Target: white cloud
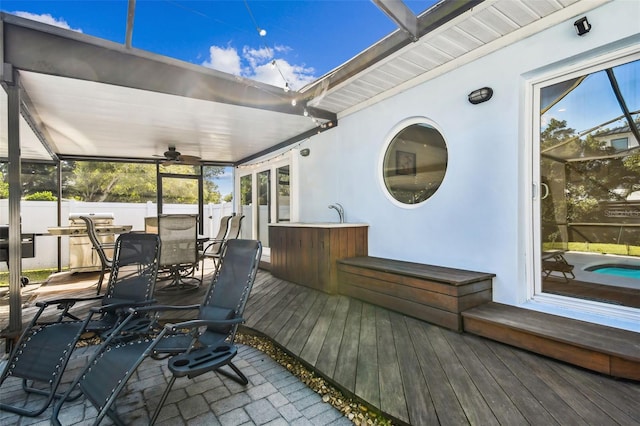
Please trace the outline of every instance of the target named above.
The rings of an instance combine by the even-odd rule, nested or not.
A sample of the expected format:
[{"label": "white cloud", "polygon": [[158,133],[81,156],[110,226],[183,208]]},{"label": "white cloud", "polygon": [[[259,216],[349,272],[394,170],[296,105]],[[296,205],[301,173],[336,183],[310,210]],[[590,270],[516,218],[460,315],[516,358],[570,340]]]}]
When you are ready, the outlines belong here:
[{"label": "white cloud", "polygon": [[204,61],[202,65],[210,68],[236,75],[241,75],[241,59],[236,49],[231,47],[226,47],[211,46],[209,50],[210,57],[208,61]]},{"label": "white cloud", "polygon": [[20,17],[36,21],[55,26],[62,28],[71,30],[82,33],[82,29],[78,28],[77,29],[71,28],[69,24],[63,19],[58,19],[49,14],[35,14],[27,12],[21,11],[12,12],[12,14]]},{"label": "white cloud", "polygon": [[[273,48],[253,48],[249,46],[243,46],[241,55],[238,50],[232,47],[210,46],[210,59],[206,61],[201,65],[225,72],[284,88],[287,81],[291,90],[297,90],[315,79],[314,68],[291,64],[286,60],[275,56],[287,54],[291,49],[280,45]],[[278,66],[272,65],[274,58]]]}]

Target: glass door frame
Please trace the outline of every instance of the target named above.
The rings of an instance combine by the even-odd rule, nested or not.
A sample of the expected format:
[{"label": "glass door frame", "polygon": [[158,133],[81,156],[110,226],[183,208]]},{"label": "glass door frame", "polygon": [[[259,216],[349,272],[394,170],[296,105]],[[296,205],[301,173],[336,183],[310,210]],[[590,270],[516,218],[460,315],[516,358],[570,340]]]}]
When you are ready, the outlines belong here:
[{"label": "glass door frame", "polygon": [[525,266],[526,274],[526,302],[533,302],[536,309],[558,312],[558,308],[571,316],[578,316],[587,320],[625,328],[640,323],[640,309],[633,308],[542,292],[541,194],[543,195],[542,179],[540,173],[540,126],[541,122],[540,107],[540,91],[542,87],[624,63],[640,59],[640,50],[636,47],[632,47],[564,67],[560,67],[550,72],[546,68],[545,72],[528,81],[525,88],[525,97],[528,101],[525,107],[525,128],[529,129],[524,150],[530,160],[527,173],[530,184],[525,186],[524,193],[530,216],[524,221],[527,228],[526,242],[530,256]]},{"label": "glass door frame", "polygon": [[[298,221],[298,187],[297,183],[298,149],[293,149],[285,153],[271,159],[254,164],[243,165],[236,168],[235,179],[235,193],[240,195],[240,182],[243,176],[252,175],[252,221],[243,221],[243,226],[251,226],[251,238],[257,238],[258,232],[258,182],[257,175],[267,170],[271,171],[270,188],[271,197],[269,201],[270,223],[274,223],[278,217],[278,198],[276,195],[278,190],[277,185],[278,183],[276,178],[278,169],[285,166],[289,166],[290,180],[290,221],[294,222]],[[236,198],[236,211],[241,211],[240,197]]]},{"label": "glass door frame", "polygon": [[204,228],[204,194],[203,171],[202,166],[199,166],[200,173],[198,175],[192,174],[181,174],[161,172],[159,162],[156,165],[157,189],[157,216],[161,215],[163,212],[163,190],[162,192],[163,185],[162,183],[164,178],[173,179],[181,179],[196,180],[198,188],[198,233],[202,235]]}]

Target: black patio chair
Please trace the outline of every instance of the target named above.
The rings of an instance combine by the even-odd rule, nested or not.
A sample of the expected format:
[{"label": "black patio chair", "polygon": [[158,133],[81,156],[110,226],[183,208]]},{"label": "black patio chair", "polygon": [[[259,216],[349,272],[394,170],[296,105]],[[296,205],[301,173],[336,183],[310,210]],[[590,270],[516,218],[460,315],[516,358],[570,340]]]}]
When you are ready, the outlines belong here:
[{"label": "black patio chair", "polygon": [[[66,395],[55,404],[52,415],[52,424],[59,425],[58,415],[63,404],[74,391],[80,391],[99,411],[94,424],[98,424],[107,416],[118,425],[126,424],[118,415],[115,404],[119,395],[140,364],[147,358],[160,358],[172,356],[168,361],[172,376],[150,420],[150,424],[154,424],[177,377],[194,377],[210,371],[216,371],[244,385],[248,384],[248,379],[232,361],[237,352],[234,342],[238,326],[243,320],[244,309],[257,273],[262,248],[260,241],[235,239],[227,242],[221,266],[214,277],[201,305],[177,306],[157,305],[131,310],[131,315],[106,340],[91,359],[86,368],[76,379],[68,390]],[[154,327],[149,327],[134,340],[123,340],[116,337],[124,333],[129,336],[137,321],[136,317],[154,312],[166,319],[171,312],[180,312],[190,310],[198,313],[195,319],[178,323],[161,325],[159,320]],[[221,370],[226,365],[231,371]]]},{"label": "black patio chair", "polygon": [[88,216],[80,216],[80,219],[84,221],[86,225],[87,234],[97,255],[98,255],[101,265],[101,270],[98,282],[97,283],[97,294],[99,295],[101,290],[104,277],[106,271],[111,269],[113,265],[113,258],[110,258],[106,253],[105,249],[110,248],[114,248],[114,243],[103,243],[98,236],[94,222],[92,218]]},{"label": "black patio chair", "polygon": [[201,275],[201,280],[204,280],[205,259],[212,258],[214,265],[214,275],[218,265],[218,261],[222,253],[222,250],[230,229],[229,224],[232,216],[223,216],[220,221],[218,233],[214,239],[208,241],[199,255],[202,262]]},{"label": "black patio chair", "polygon": [[[160,248],[160,241],[157,235],[133,233],[120,235],[116,241],[113,265],[105,295],[86,298],[69,298],[38,302],[39,310],[24,331],[11,354],[0,378],[0,388],[12,378],[21,379],[23,390],[28,394],[38,394],[46,397],[42,405],[31,409],[17,405],[11,405],[3,401],[0,405],[0,409],[31,417],[37,416],[44,412],[54,398],[62,396],[57,391],[64,371],[75,346],[84,334],[107,336],[109,332],[130,315],[128,308],[151,304],[156,281]],[[69,310],[76,304],[85,306],[101,299],[101,306],[91,308],[89,313],[83,320]]]}]

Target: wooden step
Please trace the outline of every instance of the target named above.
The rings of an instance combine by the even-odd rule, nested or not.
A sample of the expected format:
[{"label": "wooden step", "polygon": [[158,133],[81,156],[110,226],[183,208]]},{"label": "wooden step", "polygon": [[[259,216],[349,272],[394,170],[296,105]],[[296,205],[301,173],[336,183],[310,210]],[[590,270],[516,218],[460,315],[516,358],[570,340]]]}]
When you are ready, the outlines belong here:
[{"label": "wooden step", "polygon": [[462,312],[464,331],[505,343],[615,377],[640,380],[640,333],[609,327],[502,304],[491,302]]}]

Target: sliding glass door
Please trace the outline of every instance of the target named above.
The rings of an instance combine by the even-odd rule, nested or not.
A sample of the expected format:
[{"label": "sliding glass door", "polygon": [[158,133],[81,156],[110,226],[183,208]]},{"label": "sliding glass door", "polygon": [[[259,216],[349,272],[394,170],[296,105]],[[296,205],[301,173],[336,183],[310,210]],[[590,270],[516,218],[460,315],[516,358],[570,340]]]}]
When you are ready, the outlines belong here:
[{"label": "sliding glass door", "polygon": [[607,63],[537,85],[535,91],[539,108],[539,173],[540,191],[538,210],[540,281],[536,289],[540,294],[550,294],[629,308],[640,308],[640,61],[637,56]]}]

